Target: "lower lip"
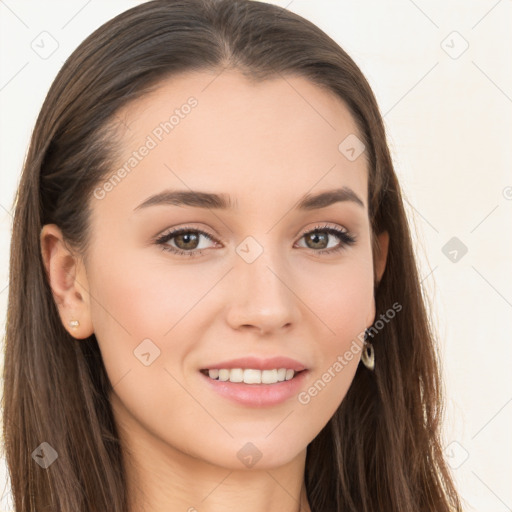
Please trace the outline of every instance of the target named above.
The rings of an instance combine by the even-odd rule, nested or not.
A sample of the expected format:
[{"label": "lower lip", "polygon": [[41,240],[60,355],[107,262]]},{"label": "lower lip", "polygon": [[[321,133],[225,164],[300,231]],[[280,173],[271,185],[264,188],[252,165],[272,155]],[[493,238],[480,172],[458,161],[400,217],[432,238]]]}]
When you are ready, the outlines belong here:
[{"label": "lower lip", "polygon": [[253,407],[266,407],[276,405],[282,403],[297,394],[304,382],[308,370],[303,370],[288,381],[279,382],[274,384],[256,384],[234,383],[227,381],[214,380],[201,372],[198,373],[205,379],[212,389],[221,395],[237,403]]}]

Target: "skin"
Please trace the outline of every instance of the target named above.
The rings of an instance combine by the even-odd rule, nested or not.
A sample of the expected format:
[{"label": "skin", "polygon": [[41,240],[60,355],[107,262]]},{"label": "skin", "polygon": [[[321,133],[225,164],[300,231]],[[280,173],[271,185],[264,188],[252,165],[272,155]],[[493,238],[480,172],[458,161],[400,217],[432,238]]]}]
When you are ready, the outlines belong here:
[{"label": "skin", "polygon": [[[116,164],[121,166],[160,122],[193,95],[199,103],[104,199],[91,198],[93,237],[86,261],[70,248],[56,225],[45,225],[41,233],[42,256],[63,324],[78,341],[95,333],[113,390],[110,399],[126,452],[131,511],[294,511],[309,511],[304,484],[306,448],[334,414],[351,384],[360,359],[360,352],[307,404],[300,404],[296,396],[272,407],[255,408],[231,402],[208,388],[198,370],[216,362],[246,355],[265,357],[284,355],[302,361],[310,371],[301,391],[307,390],[375,319],[374,276],[380,280],[386,264],[388,233],[378,236],[383,256],[373,261],[367,203],[367,163],[364,155],[351,162],[337,149],[342,140],[359,130],[342,100],[300,77],[285,77],[252,84],[236,71],[227,70],[221,73],[193,72],[166,80],[156,91],[130,104],[119,113],[122,156]],[[169,188],[230,194],[237,201],[238,211],[161,205],[133,210],[148,197]],[[207,231],[214,239],[200,238],[201,255],[192,258],[163,251],[153,239],[183,225]],[[351,201],[338,202],[323,209],[300,212],[293,208],[302,195],[343,187],[348,186],[363,200],[363,207]],[[318,224],[349,231],[357,242],[333,254],[319,254],[309,234]],[[250,265],[234,250],[250,235],[264,250]],[[160,355],[147,367],[133,353],[147,337],[160,349]],[[236,454],[249,441],[263,454],[254,467],[245,467]],[[187,250],[187,245],[175,238],[166,245]],[[335,235],[328,235],[329,248],[341,243]],[[80,321],[78,329],[68,326],[72,318]]]}]

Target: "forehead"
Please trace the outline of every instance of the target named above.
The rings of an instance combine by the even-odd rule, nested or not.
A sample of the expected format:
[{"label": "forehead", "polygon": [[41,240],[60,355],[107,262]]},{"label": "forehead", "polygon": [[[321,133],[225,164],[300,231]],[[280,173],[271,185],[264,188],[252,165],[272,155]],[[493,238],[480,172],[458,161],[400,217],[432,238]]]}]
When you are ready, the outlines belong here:
[{"label": "forehead", "polygon": [[349,137],[360,137],[358,128],[346,104],[333,93],[312,83],[303,77],[284,75],[259,82],[251,82],[237,71],[225,70],[221,72],[187,72],[167,79],[151,92],[124,107],[115,117],[120,133],[120,156],[112,170],[113,174],[123,168],[122,177],[105,199],[109,202],[119,200],[136,206],[145,196],[161,191],[162,187],[210,191],[230,194],[239,202],[251,198],[256,206],[258,193],[275,194],[276,200],[287,202],[305,193],[344,186],[359,190],[366,203],[366,154],[355,160],[348,159],[340,149],[340,144]]}]

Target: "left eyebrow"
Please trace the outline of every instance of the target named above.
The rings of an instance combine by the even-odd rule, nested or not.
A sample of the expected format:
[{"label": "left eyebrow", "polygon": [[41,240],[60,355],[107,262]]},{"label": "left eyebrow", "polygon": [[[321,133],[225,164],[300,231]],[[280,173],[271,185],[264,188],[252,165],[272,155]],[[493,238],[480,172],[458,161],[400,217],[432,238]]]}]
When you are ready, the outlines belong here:
[{"label": "left eyebrow", "polygon": [[[237,203],[228,195],[189,190],[165,190],[165,191],[149,197],[136,207],[134,211],[151,206],[160,205],[166,205],[185,206],[214,209],[223,209],[221,210],[233,209],[237,207]],[[354,191],[348,187],[321,192],[316,194],[307,194],[300,199],[295,209],[302,210],[311,210],[324,208],[338,202],[343,202],[350,201],[364,208],[364,203]]]},{"label": "left eyebrow", "polygon": [[310,194],[303,197],[300,201],[296,208],[300,210],[310,210],[324,208],[338,202],[350,201],[355,203],[364,208],[365,206],[363,202],[355,192],[348,187],[342,187],[342,188],[319,193],[314,195]]}]

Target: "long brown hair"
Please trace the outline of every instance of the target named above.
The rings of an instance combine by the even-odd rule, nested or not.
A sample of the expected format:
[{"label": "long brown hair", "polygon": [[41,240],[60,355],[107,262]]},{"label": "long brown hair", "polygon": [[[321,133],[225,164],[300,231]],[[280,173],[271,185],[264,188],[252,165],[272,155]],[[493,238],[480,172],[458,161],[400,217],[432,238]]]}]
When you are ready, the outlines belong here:
[{"label": "long brown hair", "polygon": [[[373,94],[360,69],[338,44],[308,20],[275,5],[245,0],[153,0],[123,12],[96,30],[68,58],[50,88],[35,125],[15,201],[10,261],[10,275],[4,362],[3,429],[5,452],[16,511],[126,512],[127,494],[122,452],[108,398],[111,387],[94,334],[77,343],[62,325],[43,265],[39,235],[44,224],[57,223],[68,242],[85,256],[90,239],[88,203],[95,186],[111,172],[116,150],[113,126],[117,110],[156,87],[167,77],[183,71],[236,69],[253,81],[288,75],[301,76],[337,95],[350,109],[367,150],[369,213],[374,244],[376,235],[386,230],[390,238],[386,270],[380,282],[375,282],[376,318],[396,303],[403,307],[398,315],[373,334],[376,366],[373,372],[360,364],[348,392],[337,411],[307,449],[305,477],[309,502],[313,512],[428,512],[461,511],[459,499],[443,457],[440,434],[442,403],[438,356],[423,297],[399,185],[393,169],[380,111]],[[45,441],[59,454],[57,460],[44,471],[35,463],[34,451]]]}]

